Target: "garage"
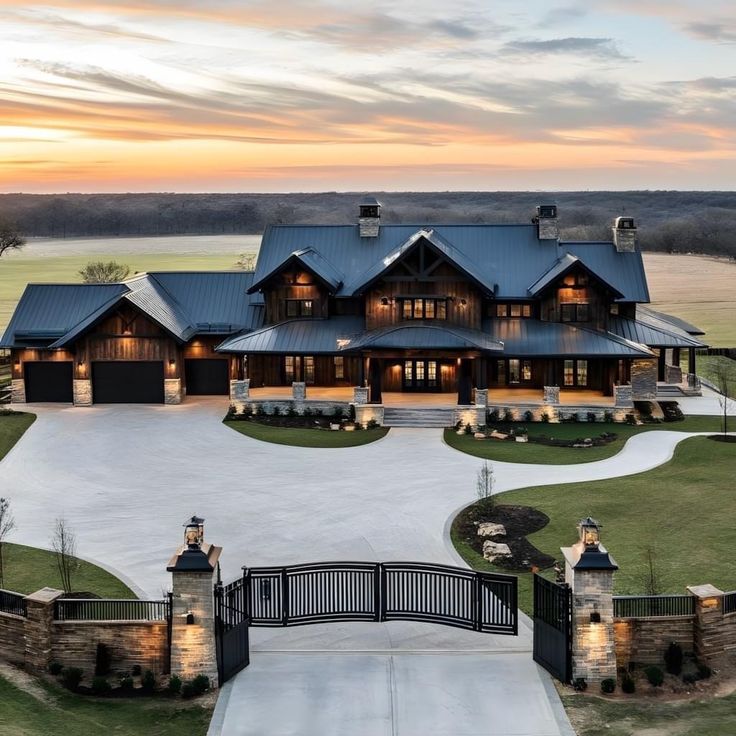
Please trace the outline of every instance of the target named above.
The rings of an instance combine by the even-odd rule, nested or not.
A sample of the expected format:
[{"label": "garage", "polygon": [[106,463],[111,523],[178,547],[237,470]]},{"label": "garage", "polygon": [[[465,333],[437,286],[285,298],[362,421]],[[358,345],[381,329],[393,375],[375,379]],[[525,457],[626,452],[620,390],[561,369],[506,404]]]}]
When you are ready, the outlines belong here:
[{"label": "garage", "polygon": [[187,359],[185,363],[185,369],[186,391],[187,395],[229,395],[229,375],[227,359]]},{"label": "garage", "polygon": [[94,403],[164,403],[164,369],[162,361],[97,361],[92,363],[92,383]]},{"label": "garage", "polygon": [[69,361],[45,361],[43,362],[24,362],[24,371],[26,401],[30,403],[39,402],[73,402],[73,363]]}]

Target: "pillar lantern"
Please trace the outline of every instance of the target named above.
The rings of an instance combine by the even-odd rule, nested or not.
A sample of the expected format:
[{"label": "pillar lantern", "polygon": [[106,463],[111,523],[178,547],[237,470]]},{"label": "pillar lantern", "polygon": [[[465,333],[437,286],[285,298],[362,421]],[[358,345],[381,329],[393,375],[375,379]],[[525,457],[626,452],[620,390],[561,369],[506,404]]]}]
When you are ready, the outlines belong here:
[{"label": "pillar lantern", "polygon": [[195,515],[194,515],[184,524],[185,532],[185,542],[190,550],[200,548],[204,541],[204,519]]},{"label": "pillar lantern", "polygon": [[598,547],[600,540],[600,529],[603,527],[595,520],[590,515],[578,523],[579,538],[584,547]]}]

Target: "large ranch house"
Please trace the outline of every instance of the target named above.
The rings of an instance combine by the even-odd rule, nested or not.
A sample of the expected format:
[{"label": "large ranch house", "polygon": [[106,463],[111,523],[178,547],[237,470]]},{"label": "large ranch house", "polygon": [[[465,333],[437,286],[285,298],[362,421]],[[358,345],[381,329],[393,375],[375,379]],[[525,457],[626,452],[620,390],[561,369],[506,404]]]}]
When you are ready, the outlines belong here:
[{"label": "large ranch house", "polygon": [[[530,225],[382,224],[380,202],[370,199],[361,204],[356,223],[338,226],[282,225],[267,227],[254,272],[147,273],[116,284],[29,284],[1,341],[12,353],[13,401],[90,403],[133,402],[179,403],[186,395],[229,394],[234,401],[348,401],[367,406],[556,407],[632,408],[634,400],[653,400],[659,393],[697,393],[695,373],[695,349],[703,346],[698,328],[648,308],[649,292],[633,218],[617,217],[610,242],[570,242],[559,239],[557,207],[540,205]],[[678,367],[684,350],[689,351],[689,376]]]}]

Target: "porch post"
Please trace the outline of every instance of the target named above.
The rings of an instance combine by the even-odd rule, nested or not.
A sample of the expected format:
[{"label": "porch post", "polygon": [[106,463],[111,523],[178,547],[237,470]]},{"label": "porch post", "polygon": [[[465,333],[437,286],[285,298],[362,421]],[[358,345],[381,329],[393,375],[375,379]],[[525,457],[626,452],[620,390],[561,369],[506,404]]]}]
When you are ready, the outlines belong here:
[{"label": "porch post", "polygon": [[696,357],[695,348],[688,348],[688,373],[691,374],[696,375],[697,371],[696,370]]},{"label": "porch post", "polygon": [[479,389],[484,390],[488,388],[487,374],[488,368],[488,360],[484,357],[475,358],[476,370],[476,388]]},{"label": "porch post", "polygon": [[460,374],[458,380],[458,405],[470,405],[471,401],[472,385],[472,367],[470,359],[461,359],[460,368]]},{"label": "porch post", "polygon": [[680,348],[674,348],[673,351],[673,365],[679,367],[680,365]]},{"label": "porch post", "polygon": [[657,374],[657,381],[664,381],[665,379],[666,354],[666,350],[660,347],[659,352]]},{"label": "porch post", "polygon": [[371,403],[382,404],[382,377],[383,361],[376,358],[371,358],[369,361],[370,385],[370,399]]}]

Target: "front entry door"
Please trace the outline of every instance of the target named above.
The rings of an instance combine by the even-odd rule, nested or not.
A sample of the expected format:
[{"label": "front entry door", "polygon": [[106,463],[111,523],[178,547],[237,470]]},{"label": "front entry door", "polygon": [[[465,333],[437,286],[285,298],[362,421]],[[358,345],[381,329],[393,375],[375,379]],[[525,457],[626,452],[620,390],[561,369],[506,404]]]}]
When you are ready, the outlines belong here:
[{"label": "front entry door", "polygon": [[403,366],[403,389],[406,391],[435,392],[441,390],[439,364],[437,360],[405,360]]}]

